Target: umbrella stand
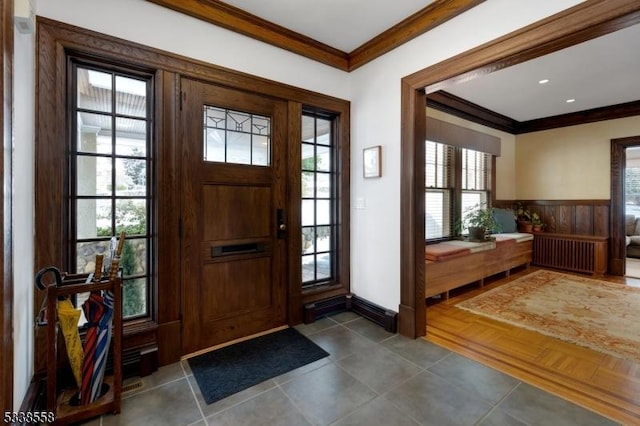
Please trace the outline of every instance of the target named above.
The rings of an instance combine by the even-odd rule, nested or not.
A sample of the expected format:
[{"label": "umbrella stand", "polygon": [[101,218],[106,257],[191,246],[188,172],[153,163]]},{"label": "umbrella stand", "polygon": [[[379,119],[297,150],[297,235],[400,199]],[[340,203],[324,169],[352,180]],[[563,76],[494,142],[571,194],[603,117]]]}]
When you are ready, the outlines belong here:
[{"label": "umbrella stand", "polygon": [[[61,274],[61,279],[43,286],[41,273],[36,281],[39,289],[46,291],[46,309],[45,313],[47,342],[47,410],[53,412],[56,418],[55,424],[68,424],[80,422],[105,413],[119,413],[121,404],[122,376],[122,280],[118,273],[113,279],[106,278],[102,280],[87,282],[88,274]],[[64,373],[58,370],[58,357],[62,356],[64,349],[57,345],[57,334],[64,331],[60,328],[59,301],[87,292],[100,294],[103,298],[107,297],[111,312],[110,316],[102,322],[102,328],[108,331],[103,338],[103,355],[95,360],[97,365],[96,378],[100,378],[100,384],[92,383],[94,398],[87,404],[73,405],[73,398],[78,399],[78,388],[74,387],[65,388],[59,384],[68,381],[57,375]],[[113,359],[113,371],[105,372],[106,357],[111,352]],[[103,395],[102,389],[108,389]],[[109,327],[106,322],[113,324]],[[96,342],[100,339],[96,336]]]},{"label": "umbrella stand", "polygon": [[111,327],[113,312],[113,294],[108,290],[98,291],[94,290],[83,304],[82,308],[88,321],[85,340],[84,357],[82,365],[82,381],[80,390],[81,404],[90,404],[100,397],[103,389],[103,379],[111,336]]}]

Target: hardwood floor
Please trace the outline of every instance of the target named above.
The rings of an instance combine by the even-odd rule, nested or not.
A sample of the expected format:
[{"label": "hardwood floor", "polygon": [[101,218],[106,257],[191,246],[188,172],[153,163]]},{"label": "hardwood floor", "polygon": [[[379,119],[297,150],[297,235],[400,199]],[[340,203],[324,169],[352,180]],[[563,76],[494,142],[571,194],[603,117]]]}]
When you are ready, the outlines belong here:
[{"label": "hardwood floor", "polygon": [[[640,424],[640,364],[595,351],[534,332],[470,313],[455,307],[455,304],[527,274],[538,268],[530,268],[513,273],[507,278],[497,278],[492,281],[485,281],[485,286],[481,289],[476,285],[467,286],[456,292],[451,292],[450,299],[437,302],[427,299],[427,340],[487,365],[537,387],[543,389],[624,424]],[[605,280],[639,286],[640,280],[626,277],[604,277]]]},{"label": "hardwood floor", "polygon": [[626,258],[626,276],[629,277],[640,278],[640,259],[634,258]]}]

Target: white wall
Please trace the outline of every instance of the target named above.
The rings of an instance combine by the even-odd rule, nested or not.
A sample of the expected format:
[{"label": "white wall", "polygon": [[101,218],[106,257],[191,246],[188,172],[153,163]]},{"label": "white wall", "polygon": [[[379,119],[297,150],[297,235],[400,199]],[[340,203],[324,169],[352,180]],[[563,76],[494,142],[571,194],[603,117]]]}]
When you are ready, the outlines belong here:
[{"label": "white wall", "polygon": [[[400,137],[401,133],[400,112],[400,82],[401,78],[579,3],[577,0],[489,0],[351,73],[352,113],[352,198],[363,200],[366,208],[352,210],[351,258],[352,262],[351,288],[358,296],[397,311],[400,300]],[[376,180],[362,178],[362,148],[379,144],[383,146],[383,177]]]},{"label": "white wall", "polygon": [[34,45],[35,35],[23,35],[16,31],[14,38],[15,59],[14,64],[14,102],[13,121],[14,125],[13,144],[13,188],[12,192],[13,214],[12,233],[13,231],[14,288],[13,328],[14,332],[14,409],[18,410],[33,375],[33,297],[34,287],[32,274],[34,257],[34,105],[35,90],[34,85],[34,68],[35,64]]},{"label": "white wall", "polygon": [[349,77],[347,73],[286,51],[215,26],[205,22],[170,10],[144,0],[38,0],[38,15],[64,22],[210,63],[299,87],[343,98],[349,98]]},{"label": "white wall", "polygon": [[[266,78],[341,98],[352,100],[352,199],[363,199],[366,208],[352,211],[352,267],[351,274],[352,290],[360,296],[393,310],[398,310],[400,289],[400,81],[402,77],[576,4],[579,0],[489,0],[445,24],[349,74],[141,0],[38,0],[36,10],[39,15]],[[15,338],[16,352],[20,354],[15,363],[16,392],[13,399],[19,403],[24,395],[24,378],[32,375],[32,358],[23,363],[24,356],[31,357],[31,324],[23,322],[34,317],[30,311],[32,284],[27,287],[23,277],[16,277],[16,293],[26,296],[16,300],[15,309],[21,317],[15,326],[20,329]],[[370,145],[383,145],[383,178],[363,180],[362,175],[362,149]],[[16,49],[15,77],[17,86],[32,85],[34,73],[28,60],[32,55],[33,47],[27,46]],[[33,241],[33,220],[16,206],[15,240]],[[32,248],[24,247],[31,256],[15,255],[15,270],[31,278],[33,269]],[[33,150],[32,134],[33,126],[29,120],[16,120],[16,137],[22,134],[28,149]],[[21,173],[33,175],[33,155],[30,151],[16,160],[13,167]],[[24,109],[33,111],[33,95],[26,95]]]}]

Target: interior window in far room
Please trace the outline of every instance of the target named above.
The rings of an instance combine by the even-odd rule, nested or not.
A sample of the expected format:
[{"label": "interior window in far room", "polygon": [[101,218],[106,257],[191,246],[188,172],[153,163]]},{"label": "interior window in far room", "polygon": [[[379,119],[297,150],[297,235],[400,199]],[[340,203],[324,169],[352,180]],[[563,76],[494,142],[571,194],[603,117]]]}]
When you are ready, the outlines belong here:
[{"label": "interior window in far room", "polygon": [[[464,148],[460,148],[460,153],[462,166],[461,181],[461,212],[462,218],[467,213],[479,208],[484,208],[488,206],[490,201],[491,175],[491,155],[482,152]],[[462,230],[464,234],[467,230]]]},{"label": "interior window in far room", "polygon": [[430,141],[426,141],[425,146],[426,157],[425,178],[425,236],[426,240],[445,238],[451,236],[453,231],[452,222],[452,197],[454,182],[453,176],[454,168],[454,148],[448,145]]},{"label": "interior window in far room", "polygon": [[427,140],[425,144],[425,241],[435,241],[449,239],[460,233],[464,233],[465,229],[456,229],[457,224],[461,224],[465,214],[481,206],[488,206],[491,200],[493,155],[487,153],[470,149]]}]

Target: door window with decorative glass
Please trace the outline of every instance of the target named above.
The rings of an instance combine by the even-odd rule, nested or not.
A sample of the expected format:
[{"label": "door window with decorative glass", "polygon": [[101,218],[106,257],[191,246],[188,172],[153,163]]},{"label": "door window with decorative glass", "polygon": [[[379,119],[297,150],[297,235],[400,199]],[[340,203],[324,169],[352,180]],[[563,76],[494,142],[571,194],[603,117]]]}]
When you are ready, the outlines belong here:
[{"label": "door window with decorative glass", "polygon": [[204,160],[209,161],[262,166],[269,166],[271,162],[270,156],[271,144],[271,118],[255,114],[206,105],[204,109]]}]

